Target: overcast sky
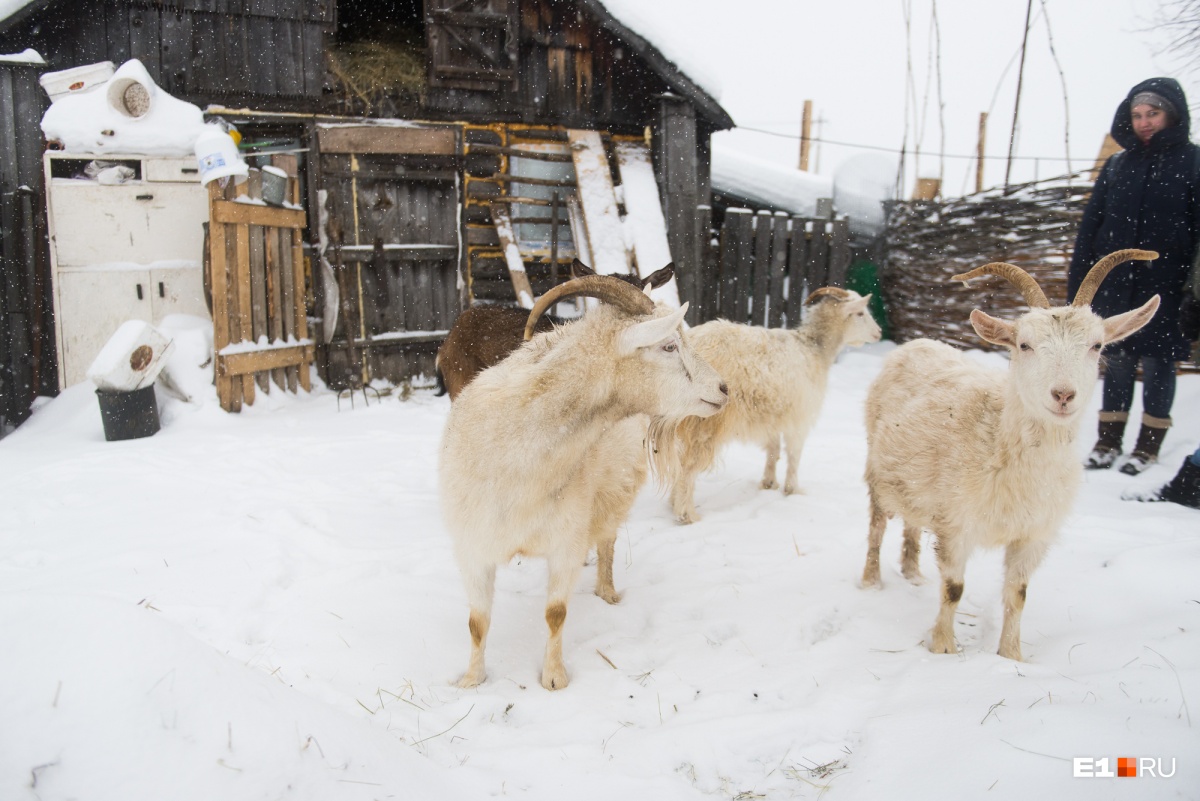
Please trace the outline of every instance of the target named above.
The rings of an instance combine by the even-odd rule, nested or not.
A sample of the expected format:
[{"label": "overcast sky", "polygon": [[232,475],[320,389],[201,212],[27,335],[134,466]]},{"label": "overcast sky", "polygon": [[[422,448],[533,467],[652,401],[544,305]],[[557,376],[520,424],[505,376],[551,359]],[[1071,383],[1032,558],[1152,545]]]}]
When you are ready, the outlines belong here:
[{"label": "overcast sky", "polygon": [[[682,42],[690,63],[720,84],[721,102],[739,125],[739,131],[719,134],[714,142],[793,167],[798,163],[799,141],[750,131],[750,127],[798,137],[803,100],[811,99],[822,122],[818,134],[829,140],[898,149],[905,135],[905,93],[908,52],[911,57],[918,120],[910,119],[908,141],[935,155],[942,146],[937,98],[936,52],[931,31],[933,0],[845,0],[833,3],[796,0],[655,0],[641,8],[677,44]],[[1194,106],[1200,99],[1200,83],[1181,74],[1176,63],[1158,54],[1164,38],[1149,31],[1160,0],[1034,0],[1022,92],[1016,154],[1041,160],[1013,162],[1013,182],[1065,173],[1066,143],[1063,85],[1049,47],[1046,18],[1065,79],[1070,123],[1070,153],[1077,169],[1095,159],[1117,104],[1134,83],[1159,74],[1180,78]],[[940,70],[946,154],[959,155],[975,153],[980,112],[991,110],[987,134],[987,155],[1004,157],[1008,149],[1027,0],[942,0],[936,4],[940,33]],[[965,159],[944,159],[944,193],[950,196],[974,190],[974,164]],[[830,175],[846,158],[871,151],[826,143],[815,147],[809,167]],[[987,161],[986,186],[1003,183],[1006,164],[1002,158]],[[942,168],[938,156],[920,158],[920,175],[935,177]],[[906,47],[905,6],[911,7],[911,48]],[[910,161],[908,187],[915,173]]]}]

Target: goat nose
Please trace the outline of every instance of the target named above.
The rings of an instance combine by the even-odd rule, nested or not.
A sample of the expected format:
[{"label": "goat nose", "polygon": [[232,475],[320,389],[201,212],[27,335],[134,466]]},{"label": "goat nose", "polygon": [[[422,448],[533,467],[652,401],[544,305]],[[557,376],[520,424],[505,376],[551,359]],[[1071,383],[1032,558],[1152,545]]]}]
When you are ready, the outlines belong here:
[{"label": "goat nose", "polygon": [[1060,405],[1064,406],[1076,398],[1076,392],[1072,390],[1054,389],[1051,394]]},{"label": "goat nose", "polygon": [[728,388],[726,382],[720,382],[719,389],[722,394],[728,396]]}]

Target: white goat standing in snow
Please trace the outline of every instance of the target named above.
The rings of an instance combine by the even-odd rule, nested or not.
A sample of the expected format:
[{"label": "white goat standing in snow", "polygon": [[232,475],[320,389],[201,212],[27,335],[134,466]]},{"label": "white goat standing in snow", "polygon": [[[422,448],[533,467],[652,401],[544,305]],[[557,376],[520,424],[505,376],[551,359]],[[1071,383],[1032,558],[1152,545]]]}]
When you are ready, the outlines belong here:
[{"label": "white goat standing in snow", "polygon": [[1074,443],[1082,416],[1095,386],[1102,347],[1131,335],[1149,321],[1159,306],[1158,295],[1138,309],[1103,320],[1087,305],[1111,269],[1128,260],[1152,260],[1157,253],[1126,249],[1106,256],[1091,269],[1071,306],[1052,308],[1033,277],[1015,265],[994,262],[953,279],[965,281],[984,274],[1001,275],[1020,289],[1031,310],[1010,323],[973,309],[970,320],[980,338],[1010,350],[1011,362],[1007,373],[978,366],[950,346],[925,339],[911,341],[892,352],[869,390],[866,405],[868,453],[865,475],[871,508],[868,554],[862,580],[864,588],[880,584],[879,549],[888,518],[898,516],[904,521],[903,576],[917,581],[921,530],[932,530],[942,582],[941,605],[928,648],[935,653],[955,653],[954,614],[962,593],[966,560],[977,547],[1005,547],[1004,616],[998,654],[1021,660],[1020,623],[1029,580],[1072,506],[1083,471]]},{"label": "white goat standing in snow", "polygon": [[[713,368],[696,356],[681,335],[680,325],[687,306],[677,310],[662,309],[636,288],[608,276],[590,276],[559,285],[541,297],[530,312],[527,336],[542,313],[562,297],[584,294],[600,298],[604,303],[583,318],[535,338],[470,382],[452,405],[444,436],[439,471],[442,508],[468,597],[472,656],[459,686],[472,687],[485,680],[484,649],[490,622],[496,569],[518,555],[546,557],[550,574],[545,618],[550,629],[540,683],[547,689],[562,689],[569,682],[562,658],[562,631],[568,600],[589,549],[623,521],[631,503],[627,485],[639,481],[647,451],[628,452],[628,437],[647,431],[639,416],[650,416],[646,448],[660,481],[674,470],[674,426],[686,416],[716,414],[726,403],[727,389]],[[611,542],[608,552],[608,582],[611,587]]]},{"label": "white goat standing in snow", "polygon": [[721,415],[686,420],[677,428],[680,450],[680,471],[674,481],[671,496],[673,510],[680,523],[691,523],[699,519],[694,502],[695,477],[712,464],[718,450],[732,440],[762,443],[767,452],[761,487],[775,489],[781,436],[786,447],[787,463],[783,491],[786,496],[796,492],[798,463],[805,440],[820,411],[826,391],[829,370],[843,348],[879,341],[882,332],[868,311],[870,297],[832,286],[816,290],[806,299],[807,311],[804,323],[794,329],[774,329],[717,320],[694,327],[686,335],[698,354],[712,365],[727,382],[731,399]]}]

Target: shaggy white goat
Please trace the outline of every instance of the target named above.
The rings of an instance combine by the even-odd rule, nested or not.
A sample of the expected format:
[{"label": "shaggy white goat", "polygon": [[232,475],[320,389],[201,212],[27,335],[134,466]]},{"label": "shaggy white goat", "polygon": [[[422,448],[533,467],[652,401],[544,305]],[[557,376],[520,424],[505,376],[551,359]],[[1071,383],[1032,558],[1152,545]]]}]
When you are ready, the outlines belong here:
[{"label": "shaggy white goat", "polygon": [[[647,444],[652,465],[660,477],[672,471],[674,426],[685,416],[716,414],[726,403],[727,392],[718,374],[692,351],[679,332],[686,307],[674,311],[659,307],[635,288],[609,276],[592,276],[563,283],[541,297],[531,312],[527,334],[543,311],[564,296],[582,294],[598,297],[605,302],[580,320],[534,338],[495,366],[480,373],[453,402],[445,431],[439,472],[442,508],[468,597],[472,656],[459,686],[471,687],[485,680],[484,651],[490,620],[496,569],[518,555],[545,557],[550,572],[545,617],[550,630],[540,683],[549,690],[566,687],[568,679],[562,659],[562,628],[570,595],[591,543],[603,546],[604,532],[614,532],[633,502],[624,484],[641,482],[637,472],[646,460],[645,450],[631,458],[627,442],[647,430],[642,415],[650,416]],[[607,571],[611,588],[611,549],[600,548],[602,574]]]},{"label": "shaggy white goat", "polygon": [[783,494],[797,492],[796,476],[803,443],[820,410],[825,395],[829,369],[843,347],[879,341],[881,332],[867,309],[871,297],[829,286],[813,292],[806,301],[808,307],[804,323],[795,329],[770,329],[718,320],[692,328],[686,336],[696,350],[727,381],[731,398],[723,414],[703,419],[694,418],[684,421],[677,429],[680,451],[680,468],[671,492],[673,512],[682,524],[699,520],[694,503],[695,477],[711,465],[718,450],[729,441],[737,440],[761,443],[767,451],[761,487],[768,489],[776,487],[776,468],[780,453],[780,436],[786,446],[787,463]]},{"label": "shaggy white goat", "polygon": [[888,518],[898,515],[904,521],[903,575],[917,580],[921,529],[933,531],[942,583],[941,605],[928,647],[934,653],[955,653],[954,614],[962,593],[966,560],[977,547],[1005,547],[1004,617],[998,652],[1003,657],[1021,660],[1020,625],[1029,577],[1041,560],[1075,499],[1082,468],[1073,442],[1096,380],[1102,347],[1132,334],[1149,321],[1160,304],[1157,295],[1137,310],[1102,320],[1088,305],[1105,276],[1121,262],[1156,258],[1157,253],[1126,249],[1106,256],[1091,269],[1071,306],[1052,308],[1033,278],[1017,266],[995,262],[954,278],[965,281],[983,274],[1002,276],[1020,288],[1031,310],[1010,323],[973,309],[970,319],[977,334],[986,341],[1009,348],[1012,357],[1007,373],[980,367],[949,346],[929,340],[910,341],[890,354],[869,390],[866,405],[868,452],[865,476],[870,495],[871,517],[863,587],[880,584],[879,548]]}]

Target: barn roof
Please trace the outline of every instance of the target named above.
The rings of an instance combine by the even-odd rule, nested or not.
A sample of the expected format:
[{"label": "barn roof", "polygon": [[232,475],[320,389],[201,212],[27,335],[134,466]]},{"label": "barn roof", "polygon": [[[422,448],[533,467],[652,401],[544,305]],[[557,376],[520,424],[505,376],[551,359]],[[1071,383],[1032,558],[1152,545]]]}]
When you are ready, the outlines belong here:
[{"label": "barn roof", "polygon": [[[601,25],[624,43],[662,77],[671,90],[690,101],[716,131],[734,127],[734,121],[718,102],[714,82],[702,75],[699,66],[679,63],[686,61],[687,50],[655,27],[639,12],[637,4],[631,0],[577,0]],[[28,20],[58,0],[0,0],[0,35]]]}]

